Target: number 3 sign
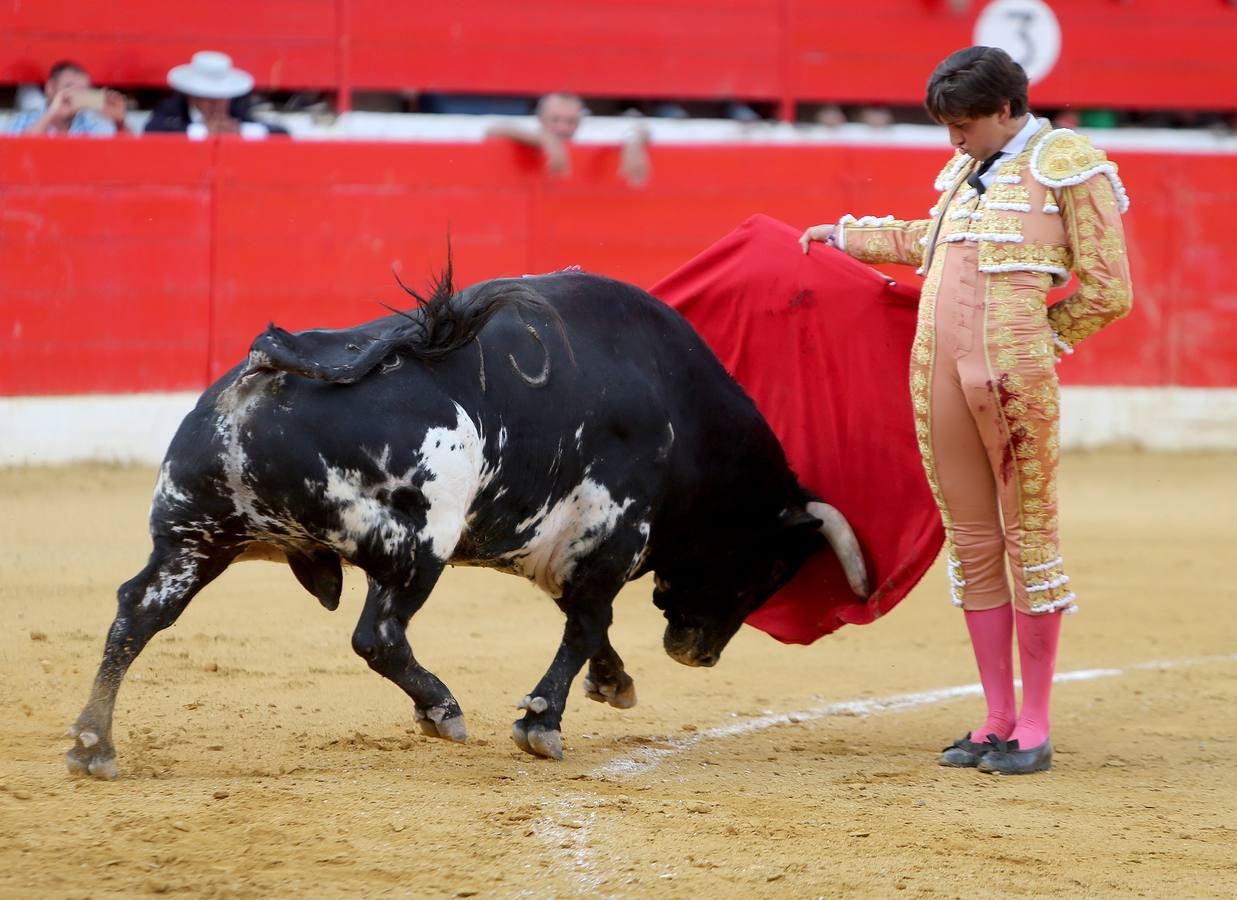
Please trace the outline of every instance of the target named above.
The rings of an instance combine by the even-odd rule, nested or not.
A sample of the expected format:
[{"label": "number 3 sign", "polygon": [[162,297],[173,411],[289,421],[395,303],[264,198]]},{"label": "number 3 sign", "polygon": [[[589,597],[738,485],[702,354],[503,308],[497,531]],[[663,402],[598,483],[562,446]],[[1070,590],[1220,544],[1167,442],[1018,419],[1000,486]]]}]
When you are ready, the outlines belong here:
[{"label": "number 3 sign", "polygon": [[993,46],[1003,49],[1024,68],[1032,85],[1050,73],[1059,58],[1061,39],[1060,25],[1052,9],[1042,0],[995,0],[984,8],[975,25],[974,40],[975,45]]}]

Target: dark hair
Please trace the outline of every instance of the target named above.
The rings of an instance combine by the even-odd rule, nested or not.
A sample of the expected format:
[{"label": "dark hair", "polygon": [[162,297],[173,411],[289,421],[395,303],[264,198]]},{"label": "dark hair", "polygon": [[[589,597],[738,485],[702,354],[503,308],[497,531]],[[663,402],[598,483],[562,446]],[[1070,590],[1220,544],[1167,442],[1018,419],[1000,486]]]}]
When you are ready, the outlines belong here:
[{"label": "dark hair", "polygon": [[937,66],[928,81],[925,104],[928,113],[935,121],[944,124],[970,118],[992,115],[1000,112],[1005,103],[1009,103],[1011,116],[1020,118],[1027,110],[1028,79],[1023,68],[1004,51],[995,47],[974,46],[954,52]]},{"label": "dark hair", "polygon": [[85,69],[79,64],[71,60],[62,60],[57,62],[50,68],[47,81],[52,81],[66,71],[74,71],[83,74],[87,74]]}]

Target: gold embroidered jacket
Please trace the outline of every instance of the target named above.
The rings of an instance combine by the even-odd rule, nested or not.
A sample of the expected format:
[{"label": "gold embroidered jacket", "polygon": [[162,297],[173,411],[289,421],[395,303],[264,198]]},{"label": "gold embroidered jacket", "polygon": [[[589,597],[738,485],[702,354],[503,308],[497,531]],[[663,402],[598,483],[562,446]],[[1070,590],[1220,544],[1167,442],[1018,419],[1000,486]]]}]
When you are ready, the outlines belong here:
[{"label": "gold embroidered jacket", "polygon": [[1130,204],[1116,166],[1086,138],[1066,129],[1053,129],[1045,123],[1019,155],[997,163],[995,180],[981,197],[965,180],[981,163],[960,152],[943,168],[934,185],[941,195],[925,220],[844,216],[841,222],[845,252],[866,263],[898,263],[918,266],[921,275],[943,254],[936,252],[946,243],[968,240],[978,242],[979,272],[1035,271],[1049,273],[1055,286],[1065,284],[1072,269],[1079,277],[1079,291],[1048,308],[1048,318],[1058,339],[1070,347],[1130,311],[1132,291],[1121,216]]}]

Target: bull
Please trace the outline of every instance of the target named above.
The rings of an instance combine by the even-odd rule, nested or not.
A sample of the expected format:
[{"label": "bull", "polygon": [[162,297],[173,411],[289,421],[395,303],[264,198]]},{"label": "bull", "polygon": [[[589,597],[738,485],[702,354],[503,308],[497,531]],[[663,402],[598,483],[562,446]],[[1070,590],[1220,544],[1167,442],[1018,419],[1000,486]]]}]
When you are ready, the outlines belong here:
[{"label": "bull", "polygon": [[196,593],[237,560],[260,558],[286,561],[298,581],[329,610],[340,604],[343,562],[364,570],[369,588],[351,645],[369,666],[407,692],[423,733],[459,742],[466,738],[464,714],[448,687],[414,658],[405,630],[448,564],[485,566],[524,576],[551,596],[566,616],[562,639],[547,672],[520,702],[512,737],[521,749],[536,756],[562,758],[561,723],[569,687],[587,660],[583,688],[589,697],[622,709],[635,703],[634,684],[608,637],[614,596],[626,582],[654,572],[653,602],[665,614],[664,651],[688,666],[713,666],[746,617],[792,577],[808,557],[831,545],[857,595],[868,594],[862,552],[846,519],[799,484],[767,422],[686,320],[654,297],[629,284],[582,272],[486,281],[455,292],[449,267],[414,309],[346,330],[314,330],[293,334],[272,326],[254,341],[247,359],[209,388],[181,424],[160,467],[149,520],[153,549],[145,568],[118,589],[118,607],[89,700],[69,732],[76,740],[65,756],[69,771],[105,778],[118,774],[111,729],[115,699],[126,670],[155,633],[172,625]]}]

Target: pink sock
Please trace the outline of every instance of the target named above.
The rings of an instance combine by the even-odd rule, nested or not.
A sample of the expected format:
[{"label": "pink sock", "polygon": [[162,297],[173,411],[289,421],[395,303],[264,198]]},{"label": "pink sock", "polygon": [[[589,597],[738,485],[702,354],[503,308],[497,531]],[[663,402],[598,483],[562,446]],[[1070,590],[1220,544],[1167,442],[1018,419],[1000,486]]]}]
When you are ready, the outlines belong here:
[{"label": "pink sock", "polygon": [[1029,749],[1039,746],[1048,739],[1050,728],[1050,700],[1061,625],[1062,614],[1058,612],[1036,615],[1017,612],[1017,632],[1022,683],[1022,704],[1016,725],[1011,737],[1018,740],[1020,749]]},{"label": "pink sock", "polygon": [[1012,665],[1013,607],[1009,604],[991,609],[964,612],[987,705],[987,717],[981,727],[971,732],[970,739],[977,742],[986,741],[989,734],[995,734],[1003,740],[1014,730],[1016,708]]}]

